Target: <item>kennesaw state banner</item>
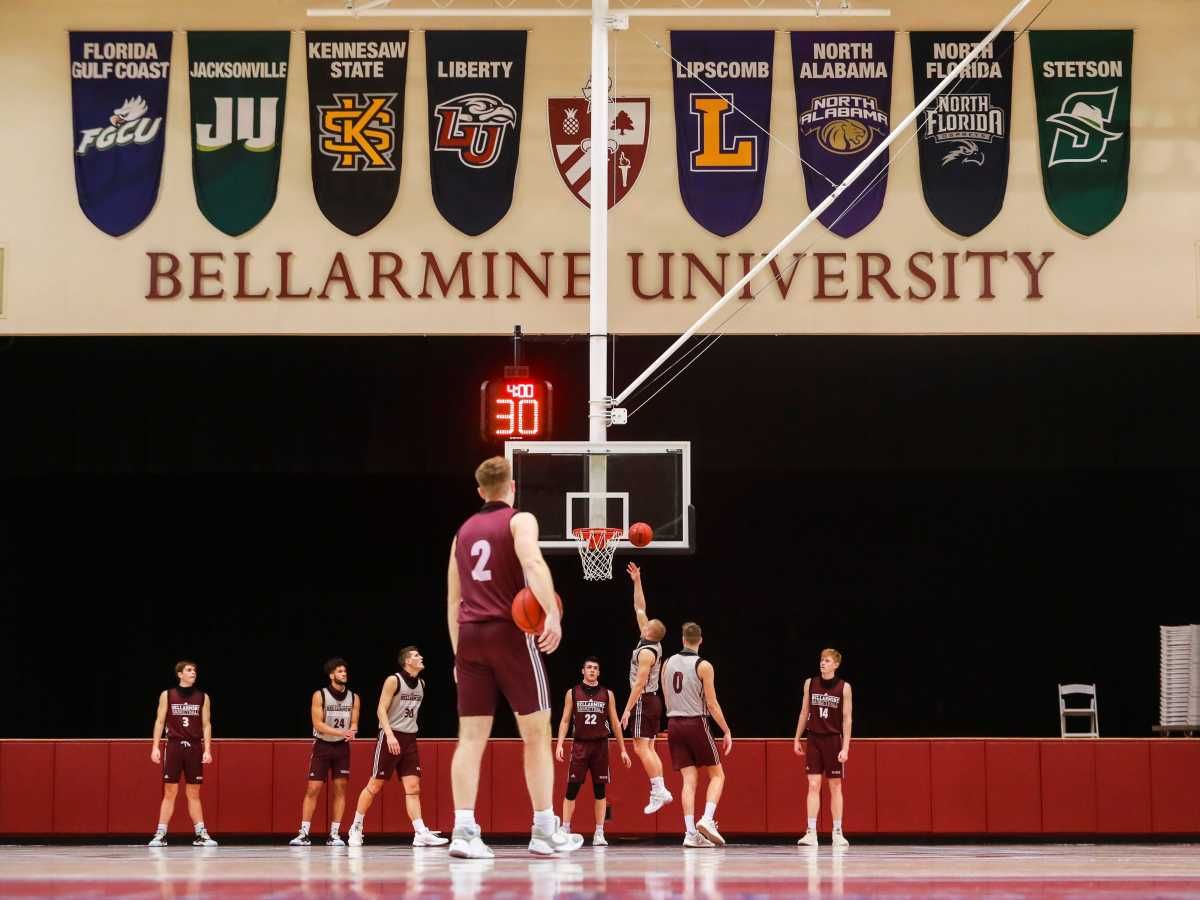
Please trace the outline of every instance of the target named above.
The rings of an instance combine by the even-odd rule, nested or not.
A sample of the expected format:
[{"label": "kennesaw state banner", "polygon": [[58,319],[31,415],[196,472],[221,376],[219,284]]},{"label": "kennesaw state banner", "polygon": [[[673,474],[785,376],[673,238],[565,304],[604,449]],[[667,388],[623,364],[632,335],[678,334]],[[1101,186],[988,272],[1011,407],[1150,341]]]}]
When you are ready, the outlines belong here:
[{"label": "kennesaw state banner", "polygon": [[272,207],[276,196],[280,160],[287,78],[290,32],[188,32],[193,178],[199,209],[214,226],[231,236],[241,235],[262,220]]},{"label": "kennesaw state banner", "polygon": [[1061,222],[1084,236],[1095,234],[1112,222],[1123,208],[1127,195],[1131,140],[1130,125],[1133,31],[1033,31],[1030,36],[1044,189],[1049,206]]},{"label": "kennesaw state banner", "polygon": [[435,205],[448,222],[467,235],[476,236],[490,229],[505,216],[511,205],[516,174],[523,107],[523,91],[527,37],[526,31],[427,31],[426,50],[431,184]]},{"label": "kennesaw state banner", "polygon": [[400,181],[408,41],[408,31],[331,31],[305,33],[309,99],[312,178],[316,200],[323,214],[342,231],[357,237],[377,225],[393,207]]},{"label": "kennesaw state banner", "polygon": [[143,222],[157,200],[165,141],[165,124],[172,35],[168,32],[71,32],[69,36],[71,66],[74,161],[78,200],[82,211],[95,226],[111,236],[121,236]]},{"label": "kennesaw state banner", "polygon": [[[947,90],[941,94],[918,120],[920,171],[926,204],[943,226],[964,237],[974,235],[993,221],[1003,207],[1009,170],[1013,32],[1002,32]],[[910,34],[915,102],[920,102],[987,34],[982,32],[914,32]]]},{"label": "kennesaw state banner", "polygon": [[752,220],[761,208],[768,160],[774,33],[770,31],[674,31],[670,32],[678,175],[683,204],[695,220],[707,230],[724,238],[740,230]]},{"label": "kennesaw state banner", "polygon": [[[891,130],[890,109],[894,32],[792,32],[791,39],[800,146],[808,204],[814,209],[887,137]],[[886,192],[888,156],[885,152],[819,217],[822,224],[841,237],[851,237],[871,222],[880,213]]]}]

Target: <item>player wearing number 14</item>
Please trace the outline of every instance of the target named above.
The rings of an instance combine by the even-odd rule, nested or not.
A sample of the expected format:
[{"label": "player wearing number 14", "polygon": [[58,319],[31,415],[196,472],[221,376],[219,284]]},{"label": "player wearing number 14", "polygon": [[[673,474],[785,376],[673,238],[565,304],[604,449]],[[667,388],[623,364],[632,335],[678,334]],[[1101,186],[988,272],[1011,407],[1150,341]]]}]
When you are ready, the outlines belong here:
[{"label": "player wearing number 14", "polygon": [[[805,756],[808,782],[807,807],[807,831],[797,843],[803,846],[817,846],[816,826],[819,810],[822,778],[829,782],[831,812],[833,820],[832,844],[835,848],[849,846],[842,832],[843,801],[842,782],[850,747],[852,724],[852,692],[850,684],[836,676],[841,662],[841,653],[829,647],[820,652],[819,677],[807,679],[804,685],[802,710],[799,717],[794,743],[794,753]],[[808,731],[807,743],[802,747],[801,738]]]},{"label": "player wearing number 14", "polygon": [[[178,687],[161,692],[152,738],[151,761],[162,766],[163,795],[156,832],[148,846],[165,847],[168,824],[175,807],[179,779],[184,776],[188,809],[195,831],[194,846],[217,846],[205,828],[200,793],[203,776],[203,766],[212,763],[211,742],[211,702],[209,697],[195,686],[198,673],[196,662],[182,660],[175,665]],[[159,744],[165,727],[167,741],[165,752],[160,752]]]}]

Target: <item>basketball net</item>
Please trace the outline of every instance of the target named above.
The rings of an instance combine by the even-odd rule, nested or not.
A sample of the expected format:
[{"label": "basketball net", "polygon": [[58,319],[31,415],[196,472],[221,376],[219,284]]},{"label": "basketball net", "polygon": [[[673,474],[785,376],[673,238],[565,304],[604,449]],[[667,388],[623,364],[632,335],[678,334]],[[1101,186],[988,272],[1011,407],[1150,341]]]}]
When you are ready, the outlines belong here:
[{"label": "basketball net", "polygon": [[602,527],[574,528],[572,532],[578,546],[585,581],[612,580],[612,564],[615,551],[623,536],[621,529]]}]

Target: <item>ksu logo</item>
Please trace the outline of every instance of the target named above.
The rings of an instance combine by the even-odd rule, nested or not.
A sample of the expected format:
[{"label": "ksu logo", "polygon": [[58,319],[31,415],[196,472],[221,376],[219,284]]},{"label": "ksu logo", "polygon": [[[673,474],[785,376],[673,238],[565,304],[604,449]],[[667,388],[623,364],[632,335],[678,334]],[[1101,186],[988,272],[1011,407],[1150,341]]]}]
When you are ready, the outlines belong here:
[{"label": "ksu logo", "polygon": [[729,115],[736,110],[733,94],[708,94],[689,94],[689,110],[697,120],[697,148],[690,153],[690,170],[697,173],[712,172],[752,172],[758,170],[757,136],[730,135]]},{"label": "ksu logo", "polygon": [[1060,112],[1048,117],[1046,121],[1057,126],[1050,156],[1048,168],[1061,164],[1094,162],[1103,156],[1110,142],[1124,138],[1123,133],[1107,130],[1113,119],[1119,86],[1108,91],[1098,92],[1077,92],[1070,95],[1064,100]]},{"label": "ksu logo", "polygon": [[[279,97],[215,97],[216,120],[214,124],[196,123],[196,149],[203,152],[209,152],[221,149],[236,141],[244,141],[246,149],[255,152],[264,152],[274,149]],[[234,104],[236,99],[236,131],[235,133]],[[259,124],[257,134],[254,128],[256,117]],[[259,106],[257,117],[255,113],[255,104]]]},{"label": "ksu logo", "polygon": [[147,144],[154,140],[161,128],[162,118],[158,117],[151,119],[145,117],[149,107],[142,97],[126,99],[122,105],[113,111],[109,119],[110,124],[106,127],[85,129],[81,131],[76,153],[81,156],[86,155],[93,148],[102,151],[130,145]]},{"label": "ksu logo", "polygon": [[438,124],[434,150],[457,153],[462,163],[473,168],[488,168],[496,162],[502,150],[504,139],[508,129],[516,130],[517,115],[515,109],[495,95],[484,93],[472,93],[453,98],[437,105],[434,111]]},{"label": "ksu logo", "polygon": [[334,159],[333,171],[395,171],[392,155],[395,145],[395,115],[391,107],[397,95],[389,94],[334,94],[334,105],[318,107],[321,136],[319,142],[320,153]]}]

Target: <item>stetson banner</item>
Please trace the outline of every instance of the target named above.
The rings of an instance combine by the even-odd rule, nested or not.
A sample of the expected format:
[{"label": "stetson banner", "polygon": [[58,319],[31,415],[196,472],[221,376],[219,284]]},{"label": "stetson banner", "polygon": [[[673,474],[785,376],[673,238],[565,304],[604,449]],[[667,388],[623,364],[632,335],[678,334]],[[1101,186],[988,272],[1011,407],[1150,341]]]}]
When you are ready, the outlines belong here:
[{"label": "stetson banner", "polygon": [[409,32],[405,31],[312,31],[305,33],[309,101],[312,181],[317,204],[329,221],[348,234],[359,236],[377,225],[390,211],[396,199],[400,180]]},{"label": "stetson banner", "polygon": [[165,124],[172,36],[170,32],[73,32],[69,33],[75,180],[79,204],[86,217],[100,230],[115,237],[126,233],[141,223],[154,207],[158,194],[165,141]]},{"label": "stetson banner", "polygon": [[[891,130],[890,111],[894,32],[792,32],[791,39],[800,146],[808,204],[814,209],[885,139]],[[886,193],[888,154],[884,152],[871,167],[820,216],[820,222],[840,237],[850,237],[865,227],[880,213]]]},{"label": "stetson banner", "polygon": [[692,217],[707,230],[724,238],[742,229],[756,216],[762,204],[768,160],[773,63],[774,32],[768,31],[674,31],[670,32],[678,177],[683,204]]},{"label": "stetson banner", "polygon": [[473,237],[493,227],[506,215],[512,203],[522,122],[527,32],[521,31],[430,31],[426,33],[426,52],[431,186],[436,207],[452,226]]},{"label": "stetson banner", "polygon": [[197,203],[202,213],[216,227],[232,237],[242,234],[262,220],[272,207],[276,196],[281,150],[290,35],[288,31],[258,32],[188,32],[193,177]]},{"label": "stetson banner", "polygon": [[1127,194],[1131,139],[1130,131],[1133,31],[1033,31],[1030,36],[1044,190],[1048,205],[1061,222],[1082,235],[1091,236],[1109,225],[1123,209]]},{"label": "stetson banner", "polygon": [[[1004,204],[1009,170],[1013,32],[1002,32],[945,92],[939,96],[918,120],[920,168],[924,197],[931,212],[946,228],[965,237],[978,233],[998,215]],[[987,35],[982,32],[914,32],[910,34],[915,102],[924,98]]]}]

